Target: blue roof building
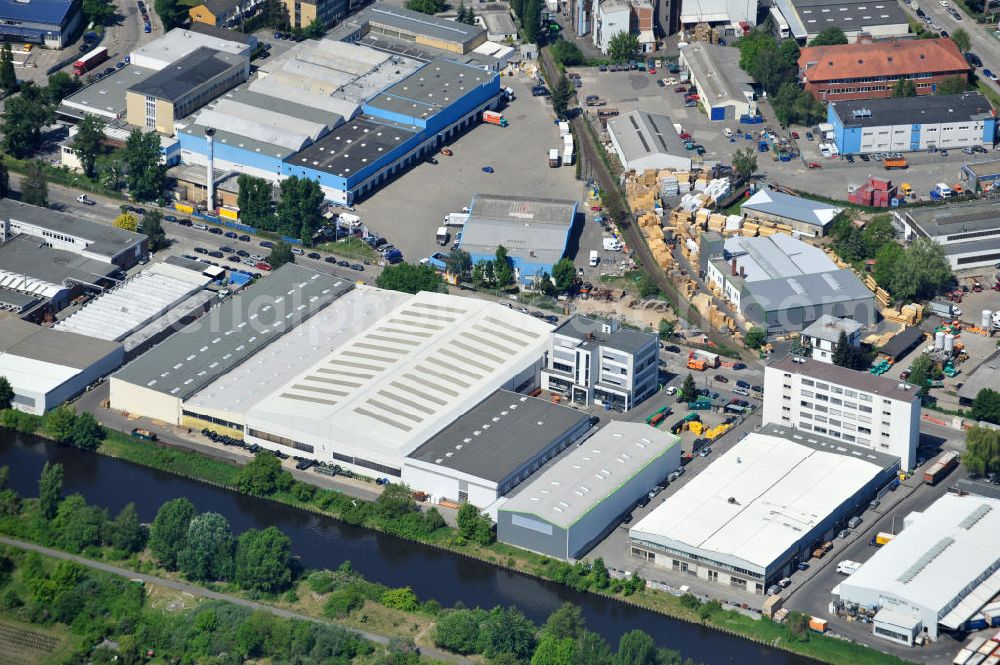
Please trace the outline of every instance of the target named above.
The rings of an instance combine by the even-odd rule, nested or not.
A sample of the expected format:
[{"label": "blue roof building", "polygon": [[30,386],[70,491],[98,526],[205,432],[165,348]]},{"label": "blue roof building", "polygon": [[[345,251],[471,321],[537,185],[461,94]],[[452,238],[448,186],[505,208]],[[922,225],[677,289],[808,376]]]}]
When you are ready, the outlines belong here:
[{"label": "blue roof building", "polygon": [[0,37],[5,41],[24,42],[38,44],[55,49],[63,48],[73,39],[80,26],[82,19],[80,0],[31,0],[24,2],[13,0],[0,0]]}]

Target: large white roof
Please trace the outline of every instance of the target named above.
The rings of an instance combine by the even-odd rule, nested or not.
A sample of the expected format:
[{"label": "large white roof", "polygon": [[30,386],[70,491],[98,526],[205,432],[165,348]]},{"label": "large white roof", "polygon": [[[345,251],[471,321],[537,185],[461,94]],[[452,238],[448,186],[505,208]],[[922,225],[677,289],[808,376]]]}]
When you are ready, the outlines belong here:
[{"label": "large white roof", "polygon": [[878,590],[879,594],[896,598],[906,604],[929,609],[937,613],[941,623],[955,628],[968,619],[1000,591],[1000,500],[973,495],[961,496],[946,494],[933,503],[922,513],[912,513],[906,517],[904,529],[889,543],[881,548],[855,573],[839,585],[842,598],[851,599],[852,589]]},{"label": "large white roof", "polygon": [[229,54],[240,55],[248,53],[253,49],[247,44],[180,28],[175,28],[163,36],[132,51],[130,61],[135,65],[159,71],[201,47],[206,47]]},{"label": "large white roof", "polygon": [[374,325],[386,314],[409,296],[403,293],[359,285],[352,290],[242,363],[207,386],[184,403],[193,410],[205,409],[243,415],[256,403],[269,396],[270,392],[313,366],[356,335]]},{"label": "large white roof", "polygon": [[631,538],[702,553],[709,558],[765,568],[884,470],[877,456],[864,453],[853,455],[844,449],[825,448],[817,442],[812,445],[798,433],[799,440],[778,434],[792,430],[772,427],[749,434],[629,530]]},{"label": "large white roof", "polygon": [[18,393],[30,392],[47,393],[56,388],[81,372],[79,369],[4,352],[0,352],[0,376],[4,376]]},{"label": "large white roof", "polygon": [[406,299],[373,326],[349,339],[329,356],[289,382],[250,409],[246,426],[315,446],[317,455],[332,451],[400,468],[403,457],[543,356],[551,327],[543,322],[486,300],[423,292]]},{"label": "large white roof", "polygon": [[156,264],[127,281],[106,292],[54,326],[58,330],[73,332],[101,339],[118,341],[164,313],[178,303],[206,285],[211,279],[187,269],[167,264]]}]

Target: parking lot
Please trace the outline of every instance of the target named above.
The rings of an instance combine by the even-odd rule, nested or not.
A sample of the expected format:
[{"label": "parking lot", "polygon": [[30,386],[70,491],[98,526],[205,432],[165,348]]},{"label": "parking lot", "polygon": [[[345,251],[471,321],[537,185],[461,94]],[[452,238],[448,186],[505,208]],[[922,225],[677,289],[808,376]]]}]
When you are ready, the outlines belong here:
[{"label": "parking lot", "polygon": [[[522,74],[501,77],[501,85],[514,88],[516,98],[503,112],[510,124],[505,128],[484,124],[475,126],[446,146],[453,156],[437,155],[437,164],[421,163],[402,174],[355,208],[369,229],[385,237],[402,251],[406,260],[414,263],[443,248],[436,243],[435,233],[447,213],[461,211],[478,192],[514,196],[539,197],[580,201],[584,211],[584,183],[576,180],[576,166],[548,167],[547,149],[561,147],[558,129],[546,97],[531,97],[530,88],[535,79]],[[580,267],[587,263],[589,251],[601,246],[601,228],[589,221],[594,213],[586,209],[587,224],[579,215],[570,244],[570,255]],[[483,173],[483,166],[492,166],[494,173]]]}]

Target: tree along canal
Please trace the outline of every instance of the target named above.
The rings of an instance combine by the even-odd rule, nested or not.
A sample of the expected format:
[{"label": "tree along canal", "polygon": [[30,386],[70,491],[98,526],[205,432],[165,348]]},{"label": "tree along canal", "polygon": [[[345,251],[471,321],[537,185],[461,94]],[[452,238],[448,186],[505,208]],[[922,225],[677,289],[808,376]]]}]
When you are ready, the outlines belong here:
[{"label": "tree along canal", "polygon": [[576,592],[568,587],[523,575],[442,550],[340,522],[336,520],[134,464],[59,445],[35,437],[0,429],[0,465],[10,466],[10,485],[24,496],[37,496],[37,482],[45,461],[60,462],[65,469],[64,496],[79,492],[88,502],[104,507],[113,515],[130,502],[134,502],[143,521],[151,522],[161,504],[178,497],[188,497],[200,511],[214,511],[226,516],[235,532],[275,525],[291,538],[293,551],[307,568],[335,568],[347,559],[365,578],[393,587],[410,586],[421,599],[435,599],[447,608],[459,602],[468,607],[516,606],[539,625],[565,601],[580,606],[590,629],[599,633],[615,647],[622,633],[639,628],[651,634],[659,645],[683,651],[683,655],[708,665],[808,665],[812,660],[592,594]]}]

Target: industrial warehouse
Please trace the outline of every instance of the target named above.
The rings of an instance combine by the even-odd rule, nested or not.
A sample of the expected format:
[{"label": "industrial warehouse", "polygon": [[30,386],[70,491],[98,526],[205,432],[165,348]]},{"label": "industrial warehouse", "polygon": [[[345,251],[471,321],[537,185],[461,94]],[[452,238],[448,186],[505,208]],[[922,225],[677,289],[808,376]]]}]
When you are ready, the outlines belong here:
[{"label": "industrial warehouse", "polygon": [[678,437],[645,424],[615,421],[606,425],[570,453],[555,462],[499,508],[497,520],[497,537],[499,541],[560,559],[579,558],[614,526],[620,517],[631,510],[637,500],[680,465],[680,443]]},{"label": "industrial warehouse", "polygon": [[961,632],[969,629],[975,617],[1000,591],[1000,560],[998,556],[997,535],[1000,530],[1000,500],[973,495],[961,496],[947,494],[938,499],[922,512],[914,512],[904,517],[902,530],[854,573],[832,590],[838,612],[857,615],[861,609],[871,614],[874,636],[910,646],[920,634],[936,640],[942,632]]},{"label": "industrial warehouse", "polygon": [[758,431],[750,433],[630,529],[631,556],[665,568],[691,573],[702,579],[760,594],[793,571],[797,562],[810,559],[816,542],[826,540],[895,477],[900,465],[898,458],[874,452],[854,455],[835,440],[776,425],[765,425]]},{"label": "industrial warehouse", "polygon": [[895,218],[904,229],[907,239],[921,237],[930,239],[939,244],[953,269],[963,269],[989,266],[1000,261],[1000,206],[990,200],[949,206],[945,208],[916,209],[893,213]]}]

